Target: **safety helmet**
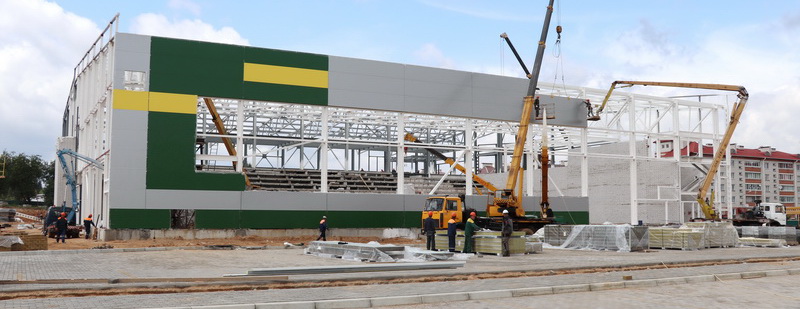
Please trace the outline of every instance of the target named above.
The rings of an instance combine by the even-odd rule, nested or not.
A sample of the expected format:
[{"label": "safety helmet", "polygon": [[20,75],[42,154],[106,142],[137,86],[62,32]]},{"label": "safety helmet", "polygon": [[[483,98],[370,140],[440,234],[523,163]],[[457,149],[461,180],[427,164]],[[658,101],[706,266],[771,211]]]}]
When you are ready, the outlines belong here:
[{"label": "safety helmet", "polygon": [[504,209],[502,213],[504,214],[508,214],[509,213],[507,209],[505,209],[505,211]]},{"label": "safety helmet", "polygon": [[88,217],[91,218],[92,216],[92,214],[89,214]]},{"label": "safety helmet", "polygon": [[60,215],[60,216],[65,217],[66,215],[65,211],[64,213],[63,211]]},{"label": "safety helmet", "polygon": [[428,214],[429,217],[432,217],[434,213],[432,212],[434,211],[429,211]]},{"label": "safety helmet", "polygon": [[456,214],[455,212],[451,214],[451,216],[452,218],[456,218],[457,216],[457,212]]},{"label": "safety helmet", "polygon": [[470,215],[471,216],[476,216],[476,213],[475,212],[471,212]]}]

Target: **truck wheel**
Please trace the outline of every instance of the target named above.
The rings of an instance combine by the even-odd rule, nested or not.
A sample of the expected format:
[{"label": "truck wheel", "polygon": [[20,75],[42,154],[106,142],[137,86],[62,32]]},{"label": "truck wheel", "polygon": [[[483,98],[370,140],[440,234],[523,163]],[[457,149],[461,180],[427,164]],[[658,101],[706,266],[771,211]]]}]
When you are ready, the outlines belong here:
[{"label": "truck wheel", "polygon": [[524,228],[519,230],[525,233],[525,235],[533,235],[534,233],[534,231],[532,229],[528,228]]}]

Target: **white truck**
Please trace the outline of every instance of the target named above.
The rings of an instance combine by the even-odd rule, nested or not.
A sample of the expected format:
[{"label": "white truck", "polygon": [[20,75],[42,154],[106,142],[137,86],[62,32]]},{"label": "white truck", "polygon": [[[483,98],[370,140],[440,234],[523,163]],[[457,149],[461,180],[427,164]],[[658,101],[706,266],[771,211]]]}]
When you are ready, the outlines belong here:
[{"label": "white truck", "polygon": [[739,226],[759,226],[763,225],[770,226],[784,226],[787,224],[786,209],[784,205],[780,203],[770,203],[766,202],[764,203],[758,203],[754,206],[750,208],[743,208],[747,210],[737,214],[732,220],[734,225]]}]

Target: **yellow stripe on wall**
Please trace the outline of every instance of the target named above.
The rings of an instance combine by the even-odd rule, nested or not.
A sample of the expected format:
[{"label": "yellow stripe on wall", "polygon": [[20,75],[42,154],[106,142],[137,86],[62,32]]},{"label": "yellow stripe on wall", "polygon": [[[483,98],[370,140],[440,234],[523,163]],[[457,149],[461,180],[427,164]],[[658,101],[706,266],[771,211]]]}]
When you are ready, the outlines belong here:
[{"label": "yellow stripe on wall", "polygon": [[148,96],[149,92],[139,91],[133,91],[117,89],[113,89],[113,108],[118,109],[131,110],[148,111]]},{"label": "yellow stripe on wall", "polygon": [[328,88],[328,71],[279,66],[268,65],[249,63],[244,63],[244,81],[298,86],[322,88]]},{"label": "yellow stripe on wall", "polygon": [[197,114],[198,95],[174,94],[170,93],[150,92],[149,101],[149,110],[157,112],[182,113],[187,114]]}]

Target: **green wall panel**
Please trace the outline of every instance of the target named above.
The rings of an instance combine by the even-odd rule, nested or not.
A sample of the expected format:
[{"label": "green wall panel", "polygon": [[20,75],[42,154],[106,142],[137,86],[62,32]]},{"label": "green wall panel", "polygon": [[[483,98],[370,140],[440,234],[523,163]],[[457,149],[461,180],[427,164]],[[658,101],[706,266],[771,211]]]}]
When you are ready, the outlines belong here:
[{"label": "green wall panel", "polygon": [[148,117],[148,133],[146,189],[170,189],[243,191],[245,187],[244,175],[236,173],[217,173],[195,172],[195,126],[196,116],[192,114],[149,112]]},{"label": "green wall panel", "polygon": [[198,229],[236,229],[240,228],[241,214],[240,210],[195,210],[195,227]]},{"label": "green wall panel", "polygon": [[322,88],[307,87],[287,85],[250,82],[244,82],[243,91],[243,98],[257,100],[262,100],[278,102],[317,105],[328,105],[328,88]]},{"label": "green wall panel", "polygon": [[244,47],[240,46],[166,38],[152,37],[151,43],[150,68],[150,91],[231,98],[241,98],[242,90]]},{"label": "green wall panel", "polygon": [[261,48],[245,47],[244,52],[244,62],[253,63],[293,67],[318,70],[328,71],[328,57],[324,55],[287,51]]},{"label": "green wall panel", "polygon": [[253,210],[242,210],[241,223],[241,228],[251,228],[255,229],[272,228],[285,228],[289,229],[294,228],[309,228],[313,229],[318,228],[319,222],[322,216],[328,213],[324,211],[299,211],[285,210],[275,211]]},{"label": "green wall panel", "polygon": [[115,229],[126,229],[130,228],[135,229],[166,229],[170,228],[171,215],[170,210],[162,209],[119,209],[111,208],[110,213],[111,223],[110,228]]}]

